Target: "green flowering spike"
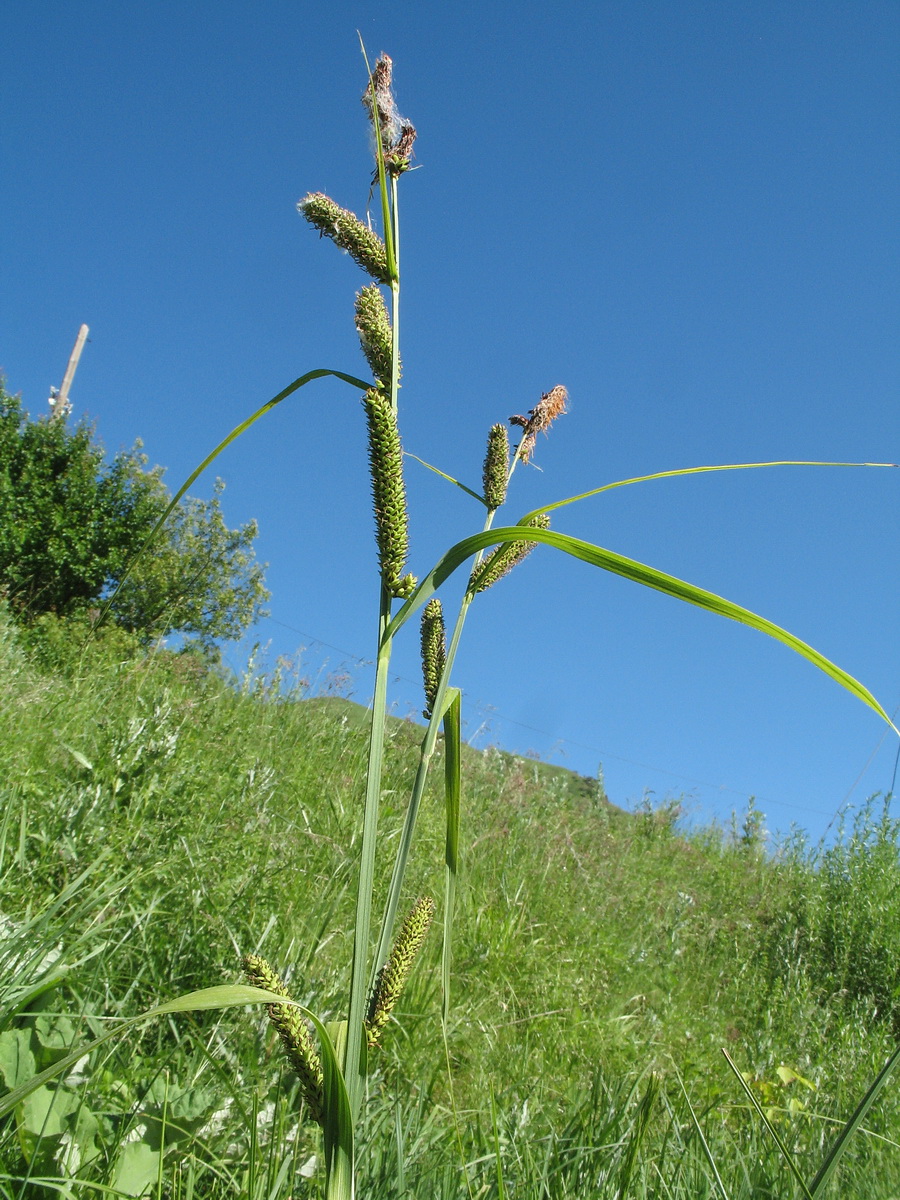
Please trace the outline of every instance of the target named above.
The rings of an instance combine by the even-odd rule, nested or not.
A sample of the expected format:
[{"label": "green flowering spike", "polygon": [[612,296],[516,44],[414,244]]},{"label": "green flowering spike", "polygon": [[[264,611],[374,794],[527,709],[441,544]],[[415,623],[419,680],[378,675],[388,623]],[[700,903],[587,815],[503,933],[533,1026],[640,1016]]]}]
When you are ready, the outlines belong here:
[{"label": "green flowering spike", "polygon": [[[323,1110],[323,1069],[313,1039],[311,1026],[292,1005],[270,1004],[267,1011],[271,1023],[278,1033],[293,1070],[299,1078],[303,1095],[312,1118],[321,1125]],[[243,969],[250,985],[270,991],[287,999],[291,999],[287,988],[265,959],[249,954],[243,960]]]},{"label": "green flowering spike", "polygon": [[379,972],[370,1000],[365,1025],[369,1047],[374,1048],[405,986],[416,958],[423,944],[435,911],[435,903],[431,897],[426,896],[418,899],[410,911],[396,939],[388,959]]},{"label": "green flowering spike", "polygon": [[365,286],[357,295],[355,308],[356,324],[364,354],[375,377],[383,386],[388,387],[391,380],[392,356],[392,333],[389,315],[381,291],[376,284]]},{"label": "green flowering spike", "polygon": [[366,393],[362,402],[366,412],[369,440],[369,455],[380,569],[385,584],[393,595],[408,594],[416,584],[412,576],[402,576],[408,552],[408,521],[402,467],[402,453],[396,415],[390,402],[380,390],[372,388]]},{"label": "green flowering spike", "polygon": [[[503,544],[491,552],[473,572],[469,585],[469,591],[474,595],[487,589],[507,574],[536,547],[537,542],[520,541]],[[550,524],[549,514],[540,514],[529,522],[530,527],[548,529]]]},{"label": "green flowering spike", "polygon": [[422,713],[425,718],[431,719],[438,689],[445,665],[446,648],[444,624],[441,601],[437,598],[433,598],[424,607],[421,619],[421,652],[426,706]]},{"label": "green flowering spike", "polygon": [[417,577],[410,572],[398,580],[391,586],[392,597],[405,599],[412,595],[418,583]]},{"label": "green flowering spike", "polygon": [[350,211],[342,208],[322,192],[306,196],[298,202],[298,211],[324,236],[328,236],[342,249],[346,250],[358,265],[376,280],[386,284],[390,283],[385,246],[381,238]]},{"label": "green flowering spike", "polygon": [[483,472],[484,499],[489,509],[495,510],[505,503],[509,471],[509,440],[506,428],[503,424],[494,424],[490,430]]}]

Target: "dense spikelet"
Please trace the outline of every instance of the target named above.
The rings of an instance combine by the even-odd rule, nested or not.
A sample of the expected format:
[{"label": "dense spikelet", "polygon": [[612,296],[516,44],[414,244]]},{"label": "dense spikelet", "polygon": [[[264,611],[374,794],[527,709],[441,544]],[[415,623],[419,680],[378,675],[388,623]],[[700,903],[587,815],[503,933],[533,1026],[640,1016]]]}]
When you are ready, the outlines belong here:
[{"label": "dense spikelet", "polygon": [[374,376],[384,386],[390,385],[392,364],[392,331],[389,317],[382,293],[377,285],[371,284],[357,292],[355,308],[356,326],[360,337],[362,348]]},{"label": "dense spikelet", "polygon": [[445,631],[441,601],[437,598],[433,598],[424,607],[421,619],[421,652],[426,705],[422,715],[427,719],[431,718],[441,678],[444,672],[446,653]]},{"label": "dense spikelet", "polygon": [[408,914],[398,935],[387,961],[379,971],[370,999],[365,1024],[368,1043],[370,1048],[377,1045],[378,1039],[402,993],[416,958],[424,942],[435,911],[435,903],[431,897],[425,896],[417,900]]},{"label": "dense spikelet", "polygon": [[357,264],[371,276],[382,283],[390,283],[385,246],[381,238],[350,211],[342,208],[327,196],[321,193],[313,193],[298,201],[298,211],[324,236],[328,236],[342,249],[347,251]]},{"label": "dense spikelet", "polygon": [[564,386],[557,385],[547,393],[543,394],[537,405],[529,411],[528,416],[515,415],[508,418],[511,424],[519,426],[523,429],[523,436],[517,451],[517,457],[527,464],[534,449],[537,433],[546,432],[555,419],[567,412],[568,393]]},{"label": "dense spikelet", "polygon": [[388,173],[396,176],[409,168],[416,131],[412,123],[399,114],[392,90],[392,59],[383,53],[377,60],[370,79],[370,83],[363,95],[362,101],[368,112],[374,128],[377,114],[377,125],[385,158],[385,166]]},{"label": "dense spikelet", "polygon": [[489,509],[495,510],[505,503],[509,472],[509,440],[506,428],[501,424],[495,424],[489,432],[487,447],[483,470],[484,499]]},{"label": "dense spikelet", "polygon": [[[311,1118],[321,1124],[323,1111],[323,1072],[320,1058],[314,1044],[311,1027],[294,1006],[289,1005],[271,1004],[267,1009],[270,1022],[279,1035],[293,1070],[298,1077]],[[289,999],[290,995],[285,985],[266,960],[258,956],[248,954],[243,961],[243,970],[250,984]]]},{"label": "dense spikelet", "polygon": [[[538,543],[529,541],[517,541],[503,544],[491,552],[473,572],[469,585],[469,591],[474,595],[487,589],[507,574],[530,553]],[[527,523],[531,528],[549,529],[550,519],[548,514],[540,514]]]},{"label": "dense spikelet", "polygon": [[402,452],[396,415],[390,402],[380,390],[372,388],[366,393],[362,401],[367,417],[371,477],[379,561],[383,581],[393,595],[408,595],[415,586],[415,577],[402,575],[408,552],[408,520],[402,468]]}]

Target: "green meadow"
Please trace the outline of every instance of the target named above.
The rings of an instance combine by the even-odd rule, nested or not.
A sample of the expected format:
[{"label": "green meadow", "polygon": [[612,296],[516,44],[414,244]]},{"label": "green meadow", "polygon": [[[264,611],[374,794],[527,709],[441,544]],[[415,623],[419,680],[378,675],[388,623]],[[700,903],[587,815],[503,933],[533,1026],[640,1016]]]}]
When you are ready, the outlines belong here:
[{"label": "green meadow", "polygon": [[[598,782],[543,763],[463,746],[460,860],[446,1041],[441,1020],[441,929],[433,926],[415,971],[369,1062],[357,1147],[358,1194],[381,1197],[788,1197],[802,1194],[766,1126],[721,1053],[725,1048],[807,1181],[814,1177],[833,1138],[891,1055],[900,1023],[897,824],[877,800],[826,849],[794,839],[764,847],[757,813],[737,814],[732,828],[681,832],[675,804],[629,813],[609,802]],[[310,696],[278,672],[229,679],[194,654],[147,650],[115,628],[87,642],[83,624],[46,617],[25,634],[4,616],[0,630],[0,756],[2,760],[0,1074],[7,1093],[123,1019],[190,990],[241,981],[241,955],[263,953],[301,1003],[328,1019],[342,1017],[353,928],[360,816],[370,713],[344,699]],[[123,1032],[19,1102],[0,1125],[0,1186],[6,1196],[314,1197],[325,1188],[321,1138],[260,1006],[157,1018]],[[900,1194],[900,1103],[890,1082],[867,1113],[823,1195],[885,1198]],[[381,836],[394,844],[415,773],[422,726],[390,717],[386,729]],[[403,904],[443,887],[443,791],[437,770],[424,798]]]}]

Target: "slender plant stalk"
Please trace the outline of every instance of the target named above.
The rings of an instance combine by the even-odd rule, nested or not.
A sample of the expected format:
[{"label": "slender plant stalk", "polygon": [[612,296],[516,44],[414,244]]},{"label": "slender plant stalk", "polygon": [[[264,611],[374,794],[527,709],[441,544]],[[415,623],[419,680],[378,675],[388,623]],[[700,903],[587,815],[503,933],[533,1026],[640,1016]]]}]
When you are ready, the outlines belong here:
[{"label": "slender plant stalk", "polygon": [[[438,735],[446,709],[447,697],[452,671],[468,612],[475,594],[467,589],[460,604],[434,701],[432,712],[421,747],[416,775],[395,859],[373,971],[372,982],[381,964],[385,962],[389,953],[415,828]],[[489,509],[481,532],[489,532],[498,509]],[[508,486],[520,457],[521,445],[510,463],[506,481]],[[484,555],[483,548],[474,557],[473,570],[478,566]]]},{"label": "slender plant stalk", "polygon": [[386,633],[390,618],[391,595],[387,587],[382,584],[379,623],[379,644],[368,756],[365,806],[356,909],[349,1009],[347,1021],[347,1045],[343,1066],[346,1085],[354,1120],[358,1114],[364,1076],[363,1049],[363,1030],[367,997],[367,964],[382,774],[387,691],[392,639]]},{"label": "slender plant stalk", "polygon": [[[375,687],[368,753],[365,808],[358,884],[346,1043],[343,1071],[353,1122],[358,1117],[366,1069],[365,1020],[370,983],[368,966],[369,942],[376,856],[378,820],[381,795],[388,678],[393,639],[389,631],[393,595],[384,577],[381,586]],[[400,363],[399,323],[400,314],[399,217],[397,177],[392,171],[388,196],[385,157],[371,69],[369,75],[379,183],[392,301],[391,368],[390,401],[395,414],[398,406]]]},{"label": "slender plant stalk", "polygon": [[398,406],[399,380],[400,370],[399,342],[400,328],[400,242],[397,188],[397,176],[391,175],[391,221],[393,254],[395,270],[391,282],[392,310],[392,344],[393,348],[391,378],[391,401],[396,413]]}]

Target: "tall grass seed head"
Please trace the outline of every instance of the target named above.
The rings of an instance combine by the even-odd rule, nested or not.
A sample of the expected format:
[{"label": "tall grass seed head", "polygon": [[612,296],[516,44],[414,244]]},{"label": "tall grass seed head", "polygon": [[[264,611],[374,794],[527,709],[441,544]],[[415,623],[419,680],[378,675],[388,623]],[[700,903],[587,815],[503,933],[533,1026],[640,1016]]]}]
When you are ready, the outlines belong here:
[{"label": "tall grass seed head", "polygon": [[421,651],[423,674],[423,681],[426,703],[423,715],[427,720],[431,718],[446,660],[446,648],[445,629],[441,601],[435,597],[426,604],[423,610],[421,620]]},{"label": "tall grass seed head", "polygon": [[390,284],[385,246],[381,238],[352,212],[342,208],[323,193],[311,193],[298,202],[298,212],[324,236],[331,238],[337,246],[347,252],[368,275],[382,283]]},{"label": "tall grass seed head", "polygon": [[368,432],[370,470],[380,570],[384,582],[394,595],[408,593],[416,584],[412,576],[403,576],[408,550],[408,519],[402,467],[403,459],[396,414],[390,402],[378,388],[367,391],[362,401],[366,412]]},{"label": "tall grass seed head", "polygon": [[400,997],[408,979],[415,961],[423,945],[435,911],[435,902],[430,896],[422,896],[415,902],[401,927],[387,961],[379,972],[370,999],[365,1022],[368,1043],[370,1048],[374,1047]]},{"label": "tall grass seed head", "polygon": [[389,315],[381,291],[375,283],[360,289],[356,296],[355,319],[363,351],[375,378],[384,386],[389,385],[392,375],[392,333]]},{"label": "tall grass seed head", "polygon": [[526,463],[530,460],[536,441],[537,432],[546,432],[554,421],[568,411],[568,394],[564,385],[557,385],[547,393],[543,394],[537,405],[529,411],[528,416],[514,415],[509,418],[510,423],[523,429],[522,440],[517,451],[517,457]]},{"label": "tall grass seed head", "polygon": [[506,428],[501,424],[495,424],[489,432],[486,454],[483,469],[483,477],[484,499],[489,509],[494,510],[502,506],[506,498],[509,470],[509,440]]},{"label": "tall grass seed head", "polygon": [[[370,79],[370,84],[363,93],[362,102],[366,108],[373,126],[373,143],[375,139],[375,122],[377,113],[377,126],[385,159],[385,167],[390,174],[398,175],[409,168],[416,131],[411,122],[400,116],[392,90],[392,59],[383,53],[377,60]],[[373,90],[374,94],[374,113],[373,108]]]},{"label": "tall grass seed head", "polygon": [[[323,1083],[324,1077],[320,1058],[314,1043],[312,1027],[293,1005],[270,1004],[267,1009],[270,1022],[278,1034],[293,1070],[297,1076],[311,1117],[321,1125],[324,1105]],[[242,963],[244,973],[251,985],[264,989],[290,1000],[291,996],[286,986],[264,958],[254,955],[246,955]]]},{"label": "tall grass seed head", "polygon": [[[521,540],[502,544],[492,551],[473,572],[469,584],[469,591],[474,595],[486,590],[506,575],[535,549],[537,542]],[[550,524],[549,514],[538,514],[527,524],[533,528],[549,529]]]}]

